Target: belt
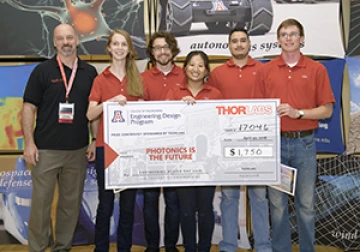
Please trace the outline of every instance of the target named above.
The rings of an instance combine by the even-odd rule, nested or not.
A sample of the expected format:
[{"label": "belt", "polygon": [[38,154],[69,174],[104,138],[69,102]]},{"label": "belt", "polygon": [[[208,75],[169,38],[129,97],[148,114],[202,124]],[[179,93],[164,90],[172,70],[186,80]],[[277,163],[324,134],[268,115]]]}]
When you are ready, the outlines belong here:
[{"label": "belt", "polygon": [[287,132],[281,132],[281,136],[285,138],[300,138],[311,135],[312,133],[313,135],[313,130],[305,130],[307,131],[303,131]]}]

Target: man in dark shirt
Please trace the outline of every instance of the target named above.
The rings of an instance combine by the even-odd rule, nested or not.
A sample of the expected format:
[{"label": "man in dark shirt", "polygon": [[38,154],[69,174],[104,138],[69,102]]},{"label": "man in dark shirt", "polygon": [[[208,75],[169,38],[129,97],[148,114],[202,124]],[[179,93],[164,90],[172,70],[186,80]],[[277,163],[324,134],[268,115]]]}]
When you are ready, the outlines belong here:
[{"label": "man in dark shirt", "polygon": [[[54,31],[54,45],[57,50],[55,57],[38,65],[31,74],[26,87],[23,98],[24,102],[22,113],[22,124],[25,142],[24,153],[25,160],[31,164],[32,182],[33,186],[28,236],[29,246],[29,251],[45,251],[50,242],[49,239],[51,231],[51,209],[56,181],[58,185],[58,202],[56,212],[56,224],[52,251],[70,251],[73,236],[77,222],[82,199],[86,169],[86,151],[88,150],[88,160],[94,160],[95,145],[91,144],[88,149],[89,140],[88,123],[86,116],[88,104],[88,98],[93,80],[97,74],[95,68],[91,66],[77,57],[77,51],[78,39],[73,28],[67,24],[59,24]],[[96,135],[96,128],[91,126],[92,136]],[[32,131],[36,117],[36,123],[35,132]]]}]

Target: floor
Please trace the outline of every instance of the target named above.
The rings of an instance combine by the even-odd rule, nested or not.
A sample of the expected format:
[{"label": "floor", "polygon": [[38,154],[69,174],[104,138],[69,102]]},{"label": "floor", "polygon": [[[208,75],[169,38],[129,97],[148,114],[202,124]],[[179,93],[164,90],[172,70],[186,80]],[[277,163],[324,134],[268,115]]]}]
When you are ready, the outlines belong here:
[{"label": "floor", "polygon": [[[27,246],[21,245],[0,245],[0,251],[3,252],[27,252],[28,250]],[[92,252],[95,246],[91,245],[87,245],[89,246],[74,246],[72,250],[70,251],[75,252]],[[316,252],[343,252],[343,250],[332,247],[318,246],[316,246]],[[132,251],[133,252],[143,252],[146,248],[138,246],[133,246]],[[211,249],[211,252],[219,252],[219,249],[217,245],[213,245]],[[111,247],[110,252],[116,252],[116,245],[111,243]],[[298,247],[294,245],[293,248],[293,252],[299,252]],[[184,250],[182,246],[178,246],[180,252],[184,252]],[[238,251],[236,252],[248,252],[248,250],[238,249]],[[46,250],[50,252],[50,249]],[[161,250],[161,252],[164,252],[164,250]]]}]

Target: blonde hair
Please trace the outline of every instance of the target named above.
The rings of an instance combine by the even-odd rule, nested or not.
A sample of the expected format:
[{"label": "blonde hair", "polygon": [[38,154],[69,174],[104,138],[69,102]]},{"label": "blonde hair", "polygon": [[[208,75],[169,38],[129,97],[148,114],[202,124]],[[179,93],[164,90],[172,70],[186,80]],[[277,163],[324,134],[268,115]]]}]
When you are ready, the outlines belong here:
[{"label": "blonde hair", "polygon": [[137,67],[135,59],[137,56],[136,50],[134,48],[131,37],[130,37],[129,33],[123,30],[113,30],[109,36],[108,39],[106,46],[106,51],[110,56],[112,56],[110,52],[109,52],[107,48],[110,46],[112,39],[115,34],[119,34],[123,36],[125,39],[127,43],[129,50],[129,52],[126,57],[126,61],[125,65],[127,85],[127,93],[131,96],[140,97],[144,95],[142,80],[140,73]]}]

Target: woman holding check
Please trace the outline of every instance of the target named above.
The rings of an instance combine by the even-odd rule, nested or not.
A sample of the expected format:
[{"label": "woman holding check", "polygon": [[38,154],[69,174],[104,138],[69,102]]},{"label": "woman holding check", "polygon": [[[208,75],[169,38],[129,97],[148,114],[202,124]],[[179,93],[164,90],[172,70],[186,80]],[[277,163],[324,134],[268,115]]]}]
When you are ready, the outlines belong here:
[{"label": "woman holding check", "polygon": [[[215,191],[215,186],[191,186],[187,187],[181,187],[177,189],[180,205],[180,217],[181,229],[184,242],[185,252],[193,252],[197,251],[206,252],[210,251],[211,246],[211,242],[214,226],[213,199]],[[208,84],[205,80],[210,72],[209,61],[208,57],[203,51],[192,51],[186,57],[183,68],[186,75],[184,82],[180,86],[172,88],[167,95],[167,100],[181,100],[193,105],[197,100],[220,99],[222,98],[220,91],[214,87]],[[196,229],[196,212],[197,210],[198,230],[199,235],[198,247],[196,247]]]},{"label": "woman holding check", "polygon": [[[114,194],[113,190],[105,190],[104,179],[104,155],[103,108],[103,102],[117,102],[121,105],[125,105],[126,101],[137,101],[141,99],[143,95],[143,87],[141,77],[135,62],[136,52],[133,46],[130,35],[124,30],[115,30],[109,35],[106,50],[111,57],[111,65],[95,78],[89,98],[89,103],[87,116],[90,121],[94,120],[98,120],[99,124],[96,141],[96,154],[95,165],[97,174],[98,190],[99,192],[98,197],[99,201],[97,211],[95,229],[95,252],[104,251],[109,251],[109,239],[110,219],[113,213],[114,201]],[[134,207],[137,189],[128,189],[120,193],[120,216],[117,233],[117,251],[129,252],[132,245],[132,234],[134,215]]]}]

